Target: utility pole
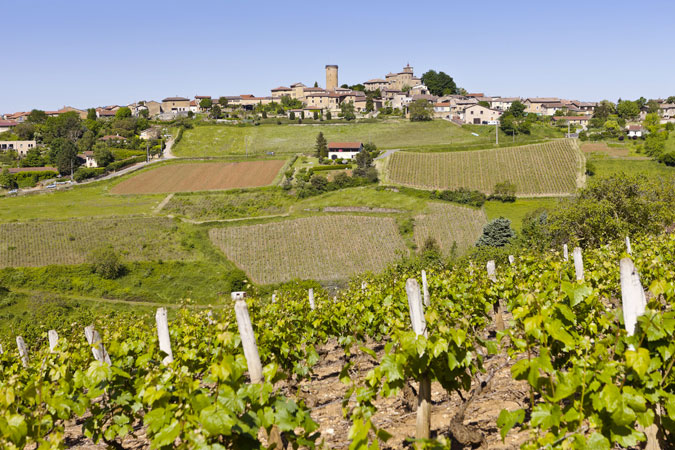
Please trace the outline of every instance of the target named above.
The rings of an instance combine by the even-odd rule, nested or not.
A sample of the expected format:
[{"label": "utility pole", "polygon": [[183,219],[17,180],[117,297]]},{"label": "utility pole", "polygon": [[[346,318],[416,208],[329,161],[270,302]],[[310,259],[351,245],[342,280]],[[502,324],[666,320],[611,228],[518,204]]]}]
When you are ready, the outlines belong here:
[{"label": "utility pole", "polygon": [[149,142],[146,142],[146,163],[150,162],[149,161]]},{"label": "utility pole", "polygon": [[495,130],[496,142],[496,146],[500,145],[499,144],[498,135],[499,124],[499,121],[496,121]]},{"label": "utility pole", "polygon": [[568,138],[572,137],[570,135],[570,123],[568,119],[568,129],[567,138]]}]

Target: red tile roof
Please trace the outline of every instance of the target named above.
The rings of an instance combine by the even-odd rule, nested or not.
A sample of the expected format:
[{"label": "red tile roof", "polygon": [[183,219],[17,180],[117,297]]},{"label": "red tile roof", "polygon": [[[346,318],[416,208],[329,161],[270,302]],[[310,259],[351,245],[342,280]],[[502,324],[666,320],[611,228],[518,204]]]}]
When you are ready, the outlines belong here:
[{"label": "red tile roof", "polygon": [[361,142],[329,142],[328,145],[328,149],[360,149],[362,144]]},{"label": "red tile roof", "polygon": [[168,97],[164,99],[163,98],[162,102],[177,101],[189,101],[189,99],[188,98],[180,97]]},{"label": "red tile roof", "polygon": [[0,120],[0,127],[9,127],[16,126],[17,124],[17,122],[8,120]]},{"label": "red tile roof", "polygon": [[277,91],[292,90],[288,87],[280,86],[271,90],[273,92]]}]

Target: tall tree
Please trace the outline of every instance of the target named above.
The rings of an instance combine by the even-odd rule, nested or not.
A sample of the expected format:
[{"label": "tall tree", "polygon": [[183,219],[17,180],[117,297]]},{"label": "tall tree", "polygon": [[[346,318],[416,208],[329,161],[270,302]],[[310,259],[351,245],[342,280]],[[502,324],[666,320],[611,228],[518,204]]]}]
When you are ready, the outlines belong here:
[{"label": "tall tree", "polygon": [[209,98],[203,98],[205,99],[201,99],[199,105],[201,109],[203,109],[207,110],[211,108],[213,104],[212,100]]},{"label": "tall tree", "polygon": [[84,130],[81,119],[76,111],[70,111],[55,117],[48,117],[42,128],[44,139],[46,143],[51,143],[51,141],[57,138],[65,138],[74,142],[76,140],[83,134]]},{"label": "tall tree", "polygon": [[617,112],[620,117],[627,120],[634,119],[638,117],[640,113],[640,109],[638,103],[628,100],[620,101],[617,106]]},{"label": "tall tree", "polygon": [[218,101],[219,105],[224,108],[228,106],[228,99],[225,97],[223,97],[221,96]]},{"label": "tall tree", "polygon": [[607,100],[602,100],[597,106],[594,111],[593,117],[600,119],[603,123],[610,115],[615,114],[616,110],[615,105],[611,102]]},{"label": "tall tree", "polygon": [[215,119],[219,119],[222,117],[222,113],[221,109],[219,105],[214,105],[211,109],[211,117]]},{"label": "tall tree", "polygon": [[22,140],[33,140],[35,133],[35,124],[27,122],[17,124],[12,131]]},{"label": "tall tree", "polygon": [[41,110],[33,109],[29,114],[27,117],[27,120],[32,123],[36,124],[40,124],[44,123],[47,119],[47,116],[45,112]]},{"label": "tall tree", "polygon": [[341,113],[342,117],[347,121],[354,120],[356,116],[355,117],[354,106],[353,102],[349,101],[349,102],[345,101],[340,105]]},{"label": "tall tree", "polygon": [[507,110],[506,113],[510,113],[514,118],[521,118],[525,116],[525,112],[526,106],[521,102],[517,100],[515,100]]},{"label": "tall tree", "polygon": [[7,189],[14,189],[18,186],[17,185],[15,178],[10,174],[7,168],[4,168],[0,174],[0,187]]},{"label": "tall tree", "polygon": [[30,148],[27,153],[25,157],[21,160],[21,167],[39,167],[44,165],[43,160],[41,156],[40,150],[36,148]]},{"label": "tall tree", "polygon": [[97,116],[96,109],[92,108],[89,108],[87,111],[87,120],[91,120],[95,121],[97,120]]},{"label": "tall tree", "polygon": [[430,70],[422,75],[422,81],[432,95],[440,96],[453,94],[457,94],[457,87],[452,77],[443,72],[437,72],[433,70]]},{"label": "tall tree", "polygon": [[371,96],[368,96],[366,102],[365,111],[368,112],[372,112],[374,109],[374,104],[373,100]]},{"label": "tall tree", "polygon": [[320,133],[317,135],[315,147],[316,152],[316,156],[321,159],[322,158],[326,158],[328,155],[327,142],[322,132],[318,132]]},{"label": "tall tree", "polygon": [[52,164],[56,164],[58,169],[61,174],[71,174],[79,165],[77,154],[78,152],[77,148],[73,142],[68,139],[62,137],[58,137],[51,142],[50,147],[49,158]]},{"label": "tall tree", "polygon": [[658,102],[654,100],[649,100],[646,105],[648,108],[648,113],[658,113],[660,108],[660,106]]},{"label": "tall tree", "polygon": [[410,121],[427,121],[432,120],[433,114],[433,108],[427,100],[419,99],[412,102],[409,107]]},{"label": "tall tree", "polygon": [[495,247],[502,247],[506,245],[515,237],[515,233],[511,227],[511,220],[501,217],[496,219],[495,219],[484,226],[483,233],[475,245],[478,247],[486,246]]},{"label": "tall tree", "polygon": [[130,108],[129,108],[125,106],[120,108],[115,112],[115,118],[118,119],[130,118],[132,115]]}]

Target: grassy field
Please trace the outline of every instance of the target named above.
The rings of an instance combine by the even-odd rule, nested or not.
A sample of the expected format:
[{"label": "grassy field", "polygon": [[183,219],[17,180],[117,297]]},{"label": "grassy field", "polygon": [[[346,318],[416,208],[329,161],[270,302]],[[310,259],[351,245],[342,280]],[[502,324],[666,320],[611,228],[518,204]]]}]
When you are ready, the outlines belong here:
[{"label": "grassy field", "polygon": [[215,245],[219,247],[229,259],[246,272],[255,283],[270,284],[296,279],[312,279],[328,281],[344,280],[351,276],[364,271],[379,271],[396,258],[399,252],[407,252],[405,245],[399,234],[395,220],[391,218],[345,215],[327,215],[253,225],[237,226],[210,229],[209,235]]},{"label": "grassy field", "polygon": [[[461,127],[444,120],[436,120],[428,122],[412,122],[405,120],[387,122],[369,123],[238,126],[219,125],[199,126],[184,131],[182,139],[173,150],[177,156],[198,156],[257,155],[273,152],[277,154],[313,153],[316,137],[322,131],[328,141],[351,141],[374,142],[380,149],[399,148],[416,148],[427,151],[441,151],[456,146],[467,148],[476,147],[488,147],[494,144],[494,126],[467,126]],[[526,136],[520,136],[515,144],[552,137],[558,137],[559,133],[552,128],[534,127],[533,134]],[[514,145],[513,138],[500,134],[502,145]]]},{"label": "grassy field", "polygon": [[414,239],[417,247],[421,248],[427,238],[431,237],[435,239],[440,246],[442,251],[447,255],[455,245],[459,255],[474,244],[481,234],[486,221],[486,216],[482,210],[454,205],[447,203],[429,203],[427,213],[415,217]]},{"label": "grassy field", "polygon": [[590,159],[595,167],[596,176],[610,176],[617,173],[623,172],[629,174],[642,174],[650,176],[656,176],[671,177],[675,176],[675,167],[670,167],[652,160],[609,158],[599,158],[595,157]]},{"label": "grassy field", "polygon": [[95,217],[142,214],[150,213],[164,197],[163,195],[151,195],[121,196],[108,194],[112,181],[105,181],[76,187],[70,189],[30,194],[13,197],[0,197],[0,222],[17,221],[25,221],[37,219],[49,219],[54,220],[74,218]]},{"label": "grassy field", "polygon": [[115,194],[144,194],[186,192],[217,190],[222,190],[235,188],[258,187],[268,185],[274,181],[285,162],[284,160],[266,160],[260,161],[231,162],[231,163],[220,162],[173,164],[164,165],[144,171],[117,184],[110,191]]},{"label": "grassy field", "polygon": [[541,208],[553,208],[562,200],[559,198],[539,198],[519,199],[514,202],[489,201],[485,203],[484,208],[488,221],[501,217],[511,220],[512,228],[517,231],[520,231],[523,219],[528,213]]},{"label": "grassy field", "polygon": [[518,196],[552,196],[572,193],[576,190],[580,178],[583,158],[575,142],[571,140],[558,140],[548,143],[501,149],[427,154],[421,153],[397,152],[391,156],[385,170],[385,179],[393,183],[428,189],[455,189],[461,187],[479,190],[486,193],[493,192],[495,184],[504,181],[510,181],[516,184]]},{"label": "grassy field", "polygon": [[140,260],[184,260],[193,259],[193,252],[182,245],[177,226],[172,220],[164,218],[136,218],[127,217],[91,220],[47,221],[0,224],[0,234],[3,238],[0,244],[0,267],[15,266],[40,266],[56,264],[78,264],[86,262],[89,254],[92,250],[101,246],[111,245],[120,253],[123,259],[131,261]]}]

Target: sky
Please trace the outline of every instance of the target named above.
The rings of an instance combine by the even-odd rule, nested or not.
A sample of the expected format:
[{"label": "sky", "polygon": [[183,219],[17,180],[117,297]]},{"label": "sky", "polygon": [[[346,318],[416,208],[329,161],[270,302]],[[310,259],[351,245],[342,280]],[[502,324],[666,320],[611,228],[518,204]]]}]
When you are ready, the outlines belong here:
[{"label": "sky", "polygon": [[671,24],[675,14],[675,1],[594,1],[577,2],[527,1],[348,1],[252,1],[148,0],[99,2],[67,0],[0,0],[4,63],[0,71],[0,114],[35,109],[53,110],[66,105],[83,108],[176,96],[253,94],[261,96],[270,95],[271,88],[296,82],[325,84],[325,64],[339,64],[339,83],[354,84],[399,71],[409,62],[418,76],[430,69],[447,72],[463,89],[495,96],[552,96],[586,101],[668,97],[675,94],[675,35]]}]

